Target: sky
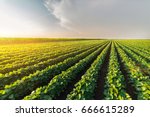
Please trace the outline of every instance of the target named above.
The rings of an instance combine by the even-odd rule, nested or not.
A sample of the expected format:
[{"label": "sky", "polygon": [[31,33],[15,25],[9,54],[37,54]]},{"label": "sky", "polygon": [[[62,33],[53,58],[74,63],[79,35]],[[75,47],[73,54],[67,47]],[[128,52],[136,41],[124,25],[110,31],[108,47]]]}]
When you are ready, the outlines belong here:
[{"label": "sky", "polygon": [[0,0],[0,37],[49,37],[49,38],[53,37],[58,38],[150,38],[150,0]]}]

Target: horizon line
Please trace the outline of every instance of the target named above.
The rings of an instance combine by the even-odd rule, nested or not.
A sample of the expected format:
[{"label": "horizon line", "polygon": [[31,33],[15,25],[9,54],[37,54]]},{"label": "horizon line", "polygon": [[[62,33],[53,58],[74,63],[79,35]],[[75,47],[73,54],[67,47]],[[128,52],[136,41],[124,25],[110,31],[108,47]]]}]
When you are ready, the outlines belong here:
[{"label": "horizon line", "polygon": [[16,38],[17,39],[30,39],[28,38],[35,39],[104,39],[108,40],[115,39],[128,39],[126,40],[130,39],[134,39],[132,40],[137,39],[137,40],[140,39],[138,40],[143,39],[150,39],[150,38],[109,38],[95,37],[0,37],[0,39],[8,39],[8,38],[12,39]]}]

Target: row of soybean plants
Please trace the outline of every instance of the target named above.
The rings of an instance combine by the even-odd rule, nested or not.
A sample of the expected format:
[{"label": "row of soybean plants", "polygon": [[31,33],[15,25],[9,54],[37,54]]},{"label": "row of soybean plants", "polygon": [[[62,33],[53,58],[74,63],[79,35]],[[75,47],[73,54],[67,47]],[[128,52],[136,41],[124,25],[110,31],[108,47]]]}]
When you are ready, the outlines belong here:
[{"label": "row of soybean plants", "polygon": [[[16,58],[11,58],[15,61],[14,62],[2,65],[0,65],[0,73],[4,74],[9,72],[12,71],[16,70],[20,68],[25,67],[36,64],[40,62],[46,61],[46,60],[58,57],[58,56],[69,53],[70,52],[75,52],[77,49],[77,45],[76,47],[68,46],[70,47],[57,48],[53,50],[53,48],[50,48],[54,51],[45,52],[47,53],[41,52],[41,54],[37,54],[37,51],[33,52],[30,53],[29,51],[29,53],[33,56],[26,56],[22,58],[23,57],[18,56],[16,60]],[[79,49],[85,48],[84,47],[82,44],[81,48],[79,45]],[[42,54],[42,53],[44,53],[43,57]],[[63,50],[63,51],[60,50],[64,49]],[[33,54],[35,55],[32,55]]]},{"label": "row of soybean plants", "polygon": [[105,81],[104,92],[104,99],[111,100],[127,100],[131,99],[130,95],[126,92],[126,88],[125,79],[123,73],[122,74],[119,62],[118,57],[114,44],[114,41],[112,44],[110,56],[108,71]]},{"label": "row of soybean plants", "polygon": [[148,62],[150,62],[150,56],[149,58],[150,52],[149,54],[143,51],[137,46],[132,46],[131,44],[131,46],[125,43],[115,42],[119,44],[119,46],[123,47],[122,48],[127,50],[131,53],[140,57],[144,60]]},{"label": "row of soybean plants", "polygon": [[[71,53],[77,51],[77,47],[73,49],[72,48],[72,47],[69,48],[65,47],[68,49],[65,49],[67,50],[63,49],[65,51],[61,51],[62,49],[62,48],[57,49],[57,51],[45,53],[45,55],[43,55],[43,56],[39,54],[38,56],[38,54],[31,57],[32,56],[28,56],[24,58],[20,58],[20,56],[18,62],[14,57],[15,62],[4,65],[0,65],[0,73],[1,73],[5,74],[16,70],[20,68],[24,68],[28,66],[34,65],[35,64],[39,64],[41,62],[47,61],[48,59],[52,59],[65,54]],[[83,48],[82,46],[81,50]],[[80,46],[79,49],[80,51]],[[32,54],[31,52],[30,54]]]},{"label": "row of soybean plants", "polygon": [[[29,100],[32,99],[56,99],[54,98],[60,95],[60,94],[66,90],[67,90],[66,88],[72,81],[78,77],[78,73],[79,74],[87,68],[89,63],[93,62],[98,55],[102,52],[106,50],[110,44],[107,44],[106,48],[105,45],[102,47],[98,49],[85,58],[81,60],[77,63],[71,67],[69,68],[65,71],[64,71],[60,74],[54,77],[49,83],[49,84],[42,87],[40,87],[38,88],[29,95],[24,98],[25,99]],[[105,46],[105,50],[104,48]]]},{"label": "row of soybean plants", "polygon": [[[16,57],[16,56],[20,55],[20,49],[21,50],[25,49],[24,48],[19,46],[20,47],[13,46],[13,47],[9,45],[4,45],[6,46],[0,46],[0,63],[6,60],[8,60],[12,58],[12,57]],[[26,52],[24,51],[26,50],[22,51],[21,51],[24,55]],[[23,48],[24,49],[22,49],[22,48]]]},{"label": "row of soybean plants", "polygon": [[124,46],[128,49],[132,51],[138,55],[144,58],[145,60],[146,58],[146,61],[150,62],[150,55],[149,57],[150,53],[149,54],[145,52],[141,51],[141,49],[137,48],[132,47],[134,46],[128,46],[124,44],[121,44]]},{"label": "row of soybean plants", "polygon": [[60,62],[61,62],[66,59],[85,52],[85,54],[83,55],[89,54],[87,53],[92,52],[101,46],[102,45],[99,45],[95,47],[92,47],[84,49],[84,48],[75,52],[70,53],[66,54],[63,55],[56,58],[47,60],[48,61],[41,62],[37,64],[33,65],[23,68],[21,68],[15,71],[0,76],[0,89],[3,89],[5,85],[7,85],[17,80],[19,80],[26,76],[33,74],[38,70],[41,70],[45,69],[51,65],[54,65]]},{"label": "row of soybean plants", "polygon": [[144,48],[145,47],[141,48],[136,46],[134,46],[134,48],[147,54],[150,54],[150,51],[149,50]]},{"label": "row of soybean plants", "polygon": [[[55,58],[65,54],[74,52],[78,50],[77,47],[76,47],[74,51],[71,51],[71,47],[67,48],[66,46],[67,49],[61,52],[61,53],[59,52],[63,49],[62,48],[56,49],[60,51],[55,51],[52,56],[48,54],[50,54],[51,53],[47,53],[46,52],[47,56],[35,55],[32,57],[30,58],[34,60],[32,61],[33,60],[30,61],[25,59],[26,58],[21,58],[19,59],[24,59],[26,62],[24,64],[23,60],[21,61],[22,60],[18,61],[20,62],[20,65],[16,64],[13,63],[9,65],[10,67],[5,66],[7,67],[1,67],[0,73],[2,73],[3,70],[4,72],[5,70],[7,77],[9,72],[12,72],[12,69],[14,71],[18,68],[24,68],[26,65],[28,67],[32,65],[34,66],[34,63],[41,64],[43,64],[44,60],[46,63],[48,59],[51,59],[55,57]],[[40,58],[40,60],[35,58],[34,56],[38,56],[36,57]],[[78,48],[82,50],[84,49],[84,47],[79,48],[81,47]],[[88,49],[91,47],[86,48]]]},{"label": "row of soybean plants", "polygon": [[[25,66],[34,64],[44,60],[46,60],[50,58],[55,57],[56,55],[58,56],[59,54],[64,54],[62,53],[66,51],[64,48],[64,51],[61,53],[59,52],[61,51],[57,49],[57,51],[53,50],[55,51],[50,51],[45,53],[45,52],[41,52],[41,53],[40,55],[37,51],[37,50],[33,52],[32,51],[28,52],[28,55],[20,53],[21,54],[15,57],[11,57],[11,59],[4,61],[0,63],[0,68],[1,66],[0,72],[3,73],[8,72],[9,69],[9,71],[11,71],[13,69],[14,70],[20,67],[25,67]],[[73,51],[73,49],[71,46],[70,51]],[[7,71],[5,70],[7,69],[8,69],[8,70]],[[66,49],[69,50],[69,48]],[[43,56],[42,54],[43,53]],[[25,57],[22,57],[23,56]],[[11,66],[12,65],[14,66]]]},{"label": "row of soybean plants", "polygon": [[145,73],[150,75],[150,62],[147,61],[147,60],[133,52],[133,51],[127,48],[126,47],[119,44],[119,48],[120,46],[126,53],[126,54],[139,64],[141,69],[143,69],[143,70]]},{"label": "row of soybean plants", "polygon": [[[30,45],[28,44],[23,45],[23,47],[18,49],[18,51],[14,51],[7,54],[3,54],[5,57],[5,59],[8,55],[9,57],[10,58],[5,61],[2,61],[1,60],[0,65],[4,65],[7,66],[7,63],[10,64],[13,62],[14,64],[18,62],[19,64],[21,60],[23,63],[24,61],[24,63],[29,61],[30,62],[35,59],[38,61],[39,61],[43,60],[43,56],[45,60],[45,57],[49,57],[50,56],[55,57],[56,53],[59,55],[60,54],[63,52],[65,52],[69,50],[67,49],[73,50],[77,48],[77,45],[72,46],[71,44],[69,45],[65,43],[63,45],[61,44],[60,43],[58,47],[57,45],[52,43],[47,43],[49,44],[43,44],[39,45],[31,44]],[[11,48],[10,48],[4,51],[10,51],[10,49],[15,48],[19,48],[15,46]],[[13,57],[11,54],[12,52],[14,55]],[[60,51],[63,49],[65,51]],[[0,49],[1,51],[1,46]],[[1,56],[0,59],[2,58]],[[87,46],[86,44],[85,46]],[[17,52],[17,56],[16,54]],[[79,47],[80,49],[80,46]],[[40,60],[37,60],[38,59]]]},{"label": "row of soybean plants", "polygon": [[137,99],[150,99],[150,77],[143,74],[139,66],[136,66],[136,62],[131,59],[125,52],[125,51],[118,46],[118,44],[115,44],[117,48],[117,50],[121,59],[121,63],[122,63],[125,70],[127,74],[129,82],[128,83],[135,88],[136,92],[135,90],[134,94],[137,95]]},{"label": "row of soybean plants", "polygon": [[[23,44],[15,44],[15,46],[12,42],[12,44],[3,46],[0,46],[1,54],[0,58],[3,56],[7,57],[11,57],[12,58],[16,57],[22,53],[22,57],[23,55],[28,56],[28,54],[30,53],[28,52],[33,52],[33,53],[33,55],[36,54],[42,54],[41,52],[47,53],[50,50],[55,47],[57,48],[56,45],[57,47],[58,43],[41,43],[35,44],[37,43]],[[71,45],[69,44],[65,44],[65,46],[63,42],[63,44],[59,43],[59,47],[63,47]],[[29,56],[33,56],[31,55],[29,55]],[[34,53],[35,52],[36,50],[36,53]]]},{"label": "row of soybean plants", "polygon": [[120,41],[117,40],[118,42],[124,45],[126,45],[135,49],[135,50],[139,50],[141,52],[148,54],[150,54],[150,50],[148,48],[150,47],[149,44],[150,46],[150,41],[146,40],[128,40],[124,41],[126,40]]},{"label": "row of soybean plants", "polygon": [[[14,45],[14,44],[2,46],[0,46],[0,66],[1,64],[1,63],[5,62],[6,59],[9,63],[9,59],[10,61],[13,60],[15,59],[13,58],[17,59],[25,57],[27,57],[27,56],[32,58],[33,57],[37,55],[43,55],[43,53],[48,53],[51,49],[56,47],[57,50],[57,47],[55,43],[51,43],[45,44],[39,43],[41,44],[20,44],[22,45],[18,44]],[[65,44],[62,46],[62,44],[59,44],[59,47],[65,47],[66,45],[67,47],[70,45],[66,44]],[[29,54],[29,52],[31,53],[33,54]]]},{"label": "row of soybean plants", "polygon": [[[41,49],[40,51],[40,47],[39,45],[37,49],[37,47],[33,47],[33,44],[22,45],[21,43],[22,46],[18,45],[10,45],[12,46],[8,45],[4,45],[6,46],[4,50],[3,51],[3,47],[0,46],[1,55],[0,58],[0,65],[4,65],[5,64],[14,62],[18,60],[20,60],[20,58],[24,58],[25,56],[25,58],[30,57],[32,58],[33,57],[36,55],[38,55],[38,53],[43,52],[45,52],[45,50]],[[28,53],[33,53],[31,54]],[[3,59],[4,58],[6,59]]]},{"label": "row of soybean plants", "polygon": [[[20,99],[29,94],[34,90],[40,86],[42,86],[46,84],[55,76],[59,74],[63,71],[64,71],[76,63],[90,54],[94,51],[96,50],[92,49],[91,49],[84,52],[73,57],[70,57],[66,59],[62,62],[60,62],[57,64],[50,66],[49,66],[43,70],[39,71],[36,71],[35,73],[28,76],[23,77],[22,79],[18,80],[12,84],[7,86],[8,85],[6,85],[4,90],[0,90],[0,99]],[[106,44],[101,47],[101,48],[105,48],[104,47]]]},{"label": "row of soybean plants", "polygon": [[[9,45],[5,45],[5,49],[3,46],[0,46],[0,65],[9,62],[7,63],[12,63],[14,60],[14,59],[18,59],[19,62],[20,60],[20,58],[30,58],[28,59],[33,58],[38,59],[39,57],[37,56],[42,56],[49,55],[49,53],[51,54],[55,54],[55,50],[57,53],[61,53],[64,52],[60,50],[64,49],[62,50],[66,51],[66,49],[70,48],[74,49],[79,48],[82,46],[87,47],[98,43],[95,41],[94,41],[91,43],[90,44],[86,41],[82,42],[77,41],[75,42],[59,42],[55,43],[49,42],[51,43],[46,43],[34,44],[36,43],[31,44],[27,44],[21,45],[23,44],[13,45],[14,44],[7,46]],[[98,42],[103,42],[103,40],[102,40]],[[24,60],[25,59],[21,60],[24,61]],[[30,53],[32,54],[29,54]],[[18,60],[15,60],[16,61]]]},{"label": "row of soybean plants", "polygon": [[[120,99],[118,100],[125,99],[131,99],[129,95],[130,94],[127,94],[125,90],[125,86],[124,81],[125,81],[124,77],[121,72],[120,70],[120,66],[119,65],[117,55],[114,46],[114,45],[112,42],[110,57],[109,61],[109,65],[108,72],[106,76],[104,90],[105,99]],[[81,100],[86,99],[94,99],[94,95],[95,89],[97,85],[97,79],[99,78],[99,74],[98,74],[101,69],[101,67],[105,58],[107,50],[104,50],[97,59],[87,71],[85,75],[83,75],[81,80],[75,85],[75,89],[69,94],[68,93],[67,99],[72,99],[70,100],[79,99]],[[100,93],[99,95],[101,95]]]},{"label": "row of soybean plants", "polygon": [[[51,53],[46,53],[47,56],[43,55],[43,57],[41,52],[41,55],[35,54],[36,55],[30,58],[33,59],[33,64],[31,59],[30,61],[29,61],[24,58],[21,59],[24,59],[26,62],[24,64],[23,60],[21,61],[20,59],[19,63],[20,61],[20,64],[19,66],[18,64],[15,65],[16,64],[11,65],[13,64],[10,64],[10,67],[7,68],[7,66],[3,68],[0,69],[4,69],[2,70],[7,72],[7,73],[12,70],[14,71],[15,70],[19,67],[21,67],[20,65],[22,65],[24,65],[22,67],[24,67],[28,65],[34,65],[35,62],[41,64],[38,62],[45,62],[42,60],[46,60],[45,61],[51,58],[51,59],[54,58],[55,58],[61,55],[66,54],[70,52],[74,52],[72,51],[71,50],[72,47],[70,45],[69,49],[67,46],[66,49],[64,48],[65,49],[61,48],[57,48],[56,51],[53,52],[53,57],[49,54]],[[85,48],[81,46],[80,48],[79,46],[79,49],[83,49]],[[78,50],[77,47],[76,47],[74,51]],[[39,59],[34,58],[37,56]],[[63,49],[64,51],[61,51]],[[60,50],[61,52],[60,54]],[[36,53],[35,51],[34,53]],[[2,73],[1,71],[0,73]]]},{"label": "row of soybean plants", "polygon": [[107,54],[110,47],[110,43],[100,54],[97,58],[93,63],[91,66],[81,78],[81,79],[76,85],[75,83],[75,87],[71,93],[67,95],[67,99],[70,100],[70,99],[73,100],[81,100],[94,99],[95,91],[95,89],[97,85],[97,80],[99,77],[99,71],[100,71],[105,58]]}]

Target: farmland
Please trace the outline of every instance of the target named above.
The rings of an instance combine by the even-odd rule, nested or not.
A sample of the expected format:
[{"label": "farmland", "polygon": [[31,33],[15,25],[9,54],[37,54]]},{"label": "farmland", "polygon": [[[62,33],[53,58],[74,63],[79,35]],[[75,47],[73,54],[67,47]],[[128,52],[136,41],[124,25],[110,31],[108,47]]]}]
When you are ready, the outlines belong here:
[{"label": "farmland", "polygon": [[11,41],[8,39],[0,39],[0,99],[3,100],[149,100],[150,98],[150,40],[95,40],[89,39],[84,40],[76,39],[59,39],[53,40],[43,39],[23,39],[18,40],[12,39]]}]

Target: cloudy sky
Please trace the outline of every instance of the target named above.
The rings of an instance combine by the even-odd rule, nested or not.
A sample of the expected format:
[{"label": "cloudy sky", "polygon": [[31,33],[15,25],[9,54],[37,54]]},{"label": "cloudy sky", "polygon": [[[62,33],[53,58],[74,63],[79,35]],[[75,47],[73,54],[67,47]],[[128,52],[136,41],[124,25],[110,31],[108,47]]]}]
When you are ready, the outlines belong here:
[{"label": "cloudy sky", "polygon": [[150,38],[150,0],[0,0],[0,36],[3,37],[74,37],[95,38]]}]

